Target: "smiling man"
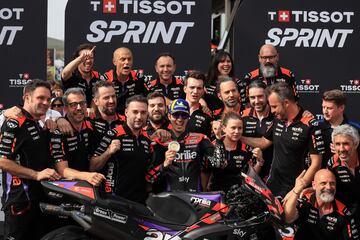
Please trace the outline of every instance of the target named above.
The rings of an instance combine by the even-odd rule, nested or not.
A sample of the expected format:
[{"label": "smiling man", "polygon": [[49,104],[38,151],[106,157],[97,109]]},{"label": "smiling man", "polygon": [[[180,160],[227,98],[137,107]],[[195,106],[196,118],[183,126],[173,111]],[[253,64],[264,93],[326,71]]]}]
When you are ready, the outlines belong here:
[{"label": "smiling man", "polygon": [[[320,168],[322,159],[321,155],[324,150],[321,131],[318,127],[317,121],[312,117],[303,116],[304,111],[296,102],[296,98],[290,86],[286,83],[276,83],[269,88],[268,95],[268,100],[271,111],[275,117],[271,126],[267,130],[265,134],[262,138],[258,138],[242,137],[243,142],[254,147],[266,148],[273,144],[274,152],[272,164],[267,184],[272,192],[277,196],[284,197],[292,187],[295,179],[304,169],[308,169],[304,177],[306,184],[309,185],[313,179],[315,172]],[[310,163],[306,163],[307,158],[311,159]]]},{"label": "smiling man", "polygon": [[179,98],[184,98],[185,95],[183,89],[183,85],[182,80],[174,77],[174,75],[176,68],[175,58],[169,53],[160,53],[156,60],[155,69],[158,75],[158,78],[150,81],[147,87],[150,92],[158,92],[163,94],[166,100],[166,106],[173,100]]}]

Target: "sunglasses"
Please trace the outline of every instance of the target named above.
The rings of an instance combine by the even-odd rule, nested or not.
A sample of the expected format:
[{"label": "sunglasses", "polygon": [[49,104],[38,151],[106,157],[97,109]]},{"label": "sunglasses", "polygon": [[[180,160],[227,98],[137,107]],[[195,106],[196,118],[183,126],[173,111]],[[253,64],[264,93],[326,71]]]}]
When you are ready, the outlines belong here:
[{"label": "sunglasses", "polygon": [[176,112],[172,114],[171,114],[173,118],[177,119],[181,118],[179,119],[188,119],[190,117],[188,113],[180,112]]},{"label": "sunglasses", "polygon": [[52,107],[63,107],[63,104],[52,104]]}]

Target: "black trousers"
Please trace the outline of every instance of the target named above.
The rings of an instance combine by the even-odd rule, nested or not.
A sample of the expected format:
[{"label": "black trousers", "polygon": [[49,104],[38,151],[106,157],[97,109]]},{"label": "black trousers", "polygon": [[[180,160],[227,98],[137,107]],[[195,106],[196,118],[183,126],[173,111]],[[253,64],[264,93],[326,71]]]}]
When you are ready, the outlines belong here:
[{"label": "black trousers", "polygon": [[4,240],[25,240],[32,239],[36,240],[41,239],[42,236],[56,228],[56,218],[52,216],[48,216],[42,213],[39,207],[39,202],[28,202],[24,203],[19,203],[9,206],[4,209],[5,218],[4,225]]}]

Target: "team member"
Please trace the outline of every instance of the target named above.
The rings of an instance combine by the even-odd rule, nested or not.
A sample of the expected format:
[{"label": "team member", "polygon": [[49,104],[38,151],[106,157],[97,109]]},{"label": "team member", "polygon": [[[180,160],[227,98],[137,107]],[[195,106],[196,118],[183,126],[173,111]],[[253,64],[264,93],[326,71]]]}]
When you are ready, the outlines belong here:
[{"label": "team member", "polygon": [[[244,110],[242,114],[242,117],[244,125],[243,132],[243,136],[250,137],[261,137],[265,135],[267,129],[271,126],[274,116],[271,112],[267,101],[266,90],[266,84],[260,81],[253,81],[249,86],[249,101],[251,107]],[[261,169],[260,176],[264,179],[269,173],[273,155],[273,145],[263,150],[263,157],[265,161]]]},{"label": "team member", "polygon": [[96,108],[93,115],[90,116],[89,120],[93,129],[94,129],[93,136],[93,145],[95,148],[99,145],[101,140],[104,136],[107,131],[117,127],[125,122],[125,116],[121,115],[116,112],[117,106],[117,100],[114,85],[110,82],[105,81],[101,81],[96,83],[93,89],[94,97],[94,104]]},{"label": "team member", "polygon": [[[43,234],[50,230],[47,218],[41,212],[39,208],[39,202],[44,200],[45,196],[40,183],[41,180],[56,180],[61,177],[55,170],[51,168],[53,162],[64,157],[59,144],[51,144],[49,132],[43,130],[38,124],[39,117],[44,116],[50,105],[51,91],[49,83],[39,80],[33,80],[25,86],[23,98],[24,100],[21,117],[7,119],[1,128],[0,151],[0,167],[3,172],[3,189],[2,204],[5,216],[4,235],[4,239],[40,239]],[[50,150],[59,152],[53,155]]]},{"label": "team member", "polygon": [[[252,152],[247,150],[247,146],[240,141],[243,131],[243,122],[239,114],[230,111],[224,114],[221,122],[222,130],[225,133],[223,138],[215,141],[216,145],[220,145],[220,149],[223,149],[224,161],[220,167],[213,169],[212,174],[210,187],[212,191],[222,191],[227,192],[230,188],[232,186],[236,184],[241,184],[241,179],[240,172],[247,172],[249,164],[254,167],[256,172],[260,172],[261,168],[263,165],[264,161],[262,157],[262,151],[258,148],[253,149]],[[253,157],[256,159],[256,164],[252,162]]]},{"label": "team member", "polygon": [[277,196],[284,197],[293,186],[296,176],[307,167],[305,163],[308,156],[312,159],[304,178],[306,184],[310,184],[313,179],[315,172],[321,167],[321,155],[324,150],[321,131],[317,126],[317,121],[312,117],[304,117],[302,108],[297,105],[295,96],[291,87],[286,83],[276,83],[269,88],[268,101],[272,112],[275,116],[273,123],[266,133],[264,137],[258,138],[243,137],[242,140],[247,144],[264,149],[274,143],[274,151],[272,164],[267,184],[272,192]]},{"label": "team member", "polygon": [[186,100],[190,106],[190,118],[188,122],[187,129],[190,132],[200,133],[204,134],[209,137],[211,136],[211,123],[213,119],[209,113],[205,113],[200,103],[200,100],[204,93],[204,89],[205,75],[198,71],[190,71],[185,78],[184,83],[184,91],[186,95]]},{"label": "team member", "polygon": [[289,193],[289,197],[284,205],[285,219],[287,223],[291,223],[295,222],[299,228],[295,235],[295,239],[308,239],[331,240],[359,239],[359,235],[358,228],[354,220],[346,206],[339,201],[335,199],[335,193],[337,188],[336,181],[334,174],[328,170],[324,169],[320,169],[315,175],[312,185],[315,192],[306,194],[300,199],[298,199],[301,191],[305,188],[307,184],[305,178],[304,180],[305,170],[297,177],[295,186]]},{"label": "team member", "polygon": [[86,95],[87,104],[90,108],[91,102],[93,97],[92,92],[93,85],[100,80],[101,74],[93,69],[94,65],[95,46],[91,44],[86,43],[78,46],[74,54],[74,57],[72,61],[66,65],[61,73],[62,82],[65,90],[69,88],[78,87],[82,88]]},{"label": "team member", "polygon": [[246,91],[241,91],[241,100],[244,107],[248,102],[248,90],[247,88],[252,81],[257,80],[261,80],[269,86],[275,83],[280,82],[285,82],[289,84],[294,92],[297,100],[298,96],[296,88],[296,82],[294,74],[289,69],[279,66],[279,54],[277,50],[273,45],[269,44],[265,44],[260,48],[258,57],[260,66],[256,69],[250,72],[245,75],[243,87],[246,87]]},{"label": "team member", "polygon": [[[354,121],[350,121],[344,114],[346,105],[346,97],[342,90],[335,89],[324,92],[322,99],[322,106],[323,120],[319,120],[319,125],[322,130],[324,138],[325,154],[324,152],[322,166],[325,167],[328,160],[335,154],[331,150],[331,135],[334,128],[340,125],[347,124],[351,125],[359,130],[360,128],[360,124]],[[360,153],[360,149],[358,149],[358,153]]]},{"label": "team member", "polygon": [[150,81],[147,87],[150,92],[158,92],[163,94],[166,100],[166,106],[173,100],[180,98],[184,98],[185,96],[183,89],[183,85],[182,80],[174,77],[174,75],[176,68],[175,58],[169,53],[162,53],[157,57],[155,65],[155,69],[158,75],[158,78]]},{"label": "team member", "polygon": [[[187,126],[190,116],[190,108],[188,103],[182,99],[177,99],[172,102],[169,108],[169,119],[172,125],[171,134],[171,140],[165,143],[157,139],[153,141],[157,143],[154,146],[154,166],[158,166],[148,173],[148,180],[153,182],[161,178],[165,179],[166,185],[161,189],[154,189],[155,192],[160,191],[176,191],[176,190],[197,192],[206,189],[207,183],[206,175],[201,176],[201,172],[208,167],[206,157],[211,157],[213,154],[214,148],[209,139],[203,134],[190,132],[186,126]],[[168,146],[170,141],[177,141],[179,145],[178,151],[174,150],[168,150]]]},{"label": "team member", "polygon": [[146,98],[136,95],[127,99],[125,112],[126,118],[126,123],[108,131],[101,142],[90,162],[90,170],[95,171],[101,171],[106,177],[107,183],[104,191],[138,202],[144,202],[146,198],[146,183],[145,178],[147,171],[151,166],[151,155],[152,153],[151,142],[147,135],[142,129],[145,124],[148,115]]},{"label": "team member", "polygon": [[236,85],[232,78],[226,77],[220,77],[218,83],[217,87],[218,91],[218,96],[219,98],[222,102],[224,107],[216,110],[212,113],[215,119],[220,119],[224,113],[231,112],[229,111],[235,112],[239,114],[241,114],[240,94]]},{"label": "team member", "polygon": [[61,143],[65,153],[65,159],[60,159],[54,164],[57,170],[64,178],[85,180],[94,185],[99,185],[101,181],[105,179],[105,178],[102,174],[94,172],[89,172],[89,161],[94,147],[91,146],[92,142],[91,139],[93,135],[93,130],[89,121],[85,120],[86,110],[86,97],[82,89],[78,88],[70,88],[65,93],[63,97],[63,101],[65,104],[65,110],[67,113],[65,117],[70,123],[73,129],[74,135],[62,136],[59,131],[55,131],[54,135],[58,135],[62,139]]},{"label": "team member", "polygon": [[[223,103],[218,97],[218,88],[217,88],[220,78],[224,78],[226,77],[231,78],[240,83],[240,81],[235,79],[234,72],[234,65],[233,60],[230,54],[231,53],[221,50],[216,52],[212,59],[211,64],[208,71],[206,84],[205,85],[205,90],[206,94],[204,95],[204,99],[211,111],[215,111],[215,110],[223,108]],[[245,89],[240,87],[239,89]]]},{"label": "team member", "polygon": [[146,125],[143,129],[147,132],[148,136],[152,136],[155,132],[156,130],[161,129],[167,130],[171,129],[171,125],[166,115],[167,111],[166,110],[166,101],[164,96],[160,93],[155,91],[155,92],[151,93],[147,96],[148,106],[148,111],[149,117]]},{"label": "team member", "polygon": [[122,47],[115,50],[113,54],[113,62],[114,68],[108,71],[104,74],[104,78],[108,81],[113,83],[115,91],[117,98],[117,112],[120,114],[124,114],[125,108],[125,103],[128,98],[132,96],[140,94],[145,95],[147,94],[147,90],[145,86],[144,77],[132,70],[133,64],[133,55],[129,48]]},{"label": "team member", "polygon": [[359,143],[359,133],[355,128],[347,124],[344,124],[334,128],[332,135],[332,141],[334,145],[335,155],[328,161],[328,168],[335,174],[338,188],[337,194],[337,198],[346,205],[349,209],[356,217],[360,222],[360,192],[359,188],[360,180],[360,166],[359,155],[357,154],[357,150]]}]

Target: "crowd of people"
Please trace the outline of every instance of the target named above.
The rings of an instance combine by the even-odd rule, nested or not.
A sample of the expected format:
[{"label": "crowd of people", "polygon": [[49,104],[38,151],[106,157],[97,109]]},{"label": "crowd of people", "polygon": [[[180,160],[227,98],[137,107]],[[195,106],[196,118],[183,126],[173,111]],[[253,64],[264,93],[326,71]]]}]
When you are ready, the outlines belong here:
[{"label": "crowd of people", "polygon": [[[44,234],[57,226],[56,219],[42,214],[38,205],[45,197],[40,184],[40,180],[57,180],[62,178],[84,180],[99,188],[104,196],[117,196],[144,204],[149,194],[167,191],[228,191],[233,185],[241,183],[240,173],[252,168],[264,181],[275,196],[282,200],[286,222],[297,226],[296,239],[359,239],[360,199],[359,124],[345,117],[346,97],[342,91],[335,89],[324,92],[322,100],[323,120],[318,120],[299,104],[295,78],[293,72],[279,65],[279,54],[275,47],[268,44],[261,46],[259,53],[259,67],[240,78],[234,76],[234,63],[230,54],[225,51],[218,51],[213,57],[207,74],[194,70],[188,72],[184,79],[175,79],[176,59],[169,53],[161,53],[155,60],[156,79],[146,81],[142,74],[133,70],[133,56],[130,49],[122,47],[113,52],[113,66],[104,75],[95,70],[96,48],[90,44],[82,44],[76,49],[73,60],[63,68],[61,85],[33,79],[23,90],[23,105],[5,110],[1,116],[0,155],[0,168],[3,172],[3,193],[2,202],[5,215],[5,239],[39,239]],[[270,239],[271,234],[258,239]]]}]

